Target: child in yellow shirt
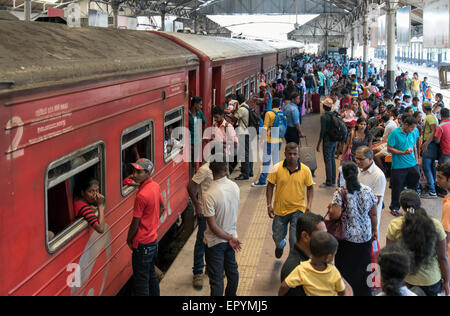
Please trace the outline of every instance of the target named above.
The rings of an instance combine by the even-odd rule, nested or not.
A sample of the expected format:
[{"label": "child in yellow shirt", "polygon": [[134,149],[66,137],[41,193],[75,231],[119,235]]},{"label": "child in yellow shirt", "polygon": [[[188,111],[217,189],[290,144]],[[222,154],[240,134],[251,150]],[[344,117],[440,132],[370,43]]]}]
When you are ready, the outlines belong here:
[{"label": "child in yellow shirt", "polygon": [[315,232],[311,238],[310,247],[312,259],[302,263],[295,268],[283,282],[279,290],[279,296],[283,296],[287,294],[290,288],[294,288],[298,286],[302,286],[307,296],[344,296],[346,288],[344,281],[336,267],[332,264],[338,247],[338,242],[331,234],[324,232]]}]

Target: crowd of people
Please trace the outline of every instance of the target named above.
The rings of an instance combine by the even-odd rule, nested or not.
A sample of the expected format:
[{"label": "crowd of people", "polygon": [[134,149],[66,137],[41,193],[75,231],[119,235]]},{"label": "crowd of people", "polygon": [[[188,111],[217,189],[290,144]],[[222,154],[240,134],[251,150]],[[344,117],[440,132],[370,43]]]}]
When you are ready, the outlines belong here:
[{"label": "crowd of people", "polygon": [[[266,188],[267,214],[273,220],[272,231],[276,258],[280,260],[285,249],[289,249],[289,256],[281,271],[280,295],[347,295],[370,296],[376,288],[382,287],[381,296],[449,295],[450,211],[450,132],[450,113],[444,104],[442,95],[438,93],[431,99],[429,85],[416,74],[409,80],[407,74],[401,74],[396,80],[397,90],[392,93],[383,87],[384,69],[378,69],[370,63],[366,77],[360,60],[329,59],[325,56],[299,55],[287,65],[279,65],[276,80],[269,82],[262,76],[257,95],[248,100],[241,95],[227,95],[225,107],[216,106],[212,110],[214,120],[211,128],[206,128],[206,120],[202,112],[202,98],[191,98],[189,114],[192,177],[187,188],[199,224],[194,250],[193,285],[197,290],[203,287],[205,268],[213,296],[236,296],[239,282],[239,271],[235,255],[243,246],[237,235],[237,227],[240,190],[236,182],[253,179],[258,142],[263,153],[261,173],[251,185],[256,188]],[[160,294],[154,267],[157,247],[155,236],[158,216],[164,207],[159,187],[150,179],[154,168],[150,161],[141,159],[133,165],[134,173],[131,177],[139,188],[127,243],[133,251],[133,266],[136,295]],[[331,198],[326,217],[313,213],[315,160],[302,160],[302,123],[307,113],[321,113],[319,140],[315,149],[323,155],[326,179],[318,188],[330,191]],[[75,210],[101,232],[104,220],[102,211],[97,219],[88,205],[103,205],[104,200],[98,193],[98,184],[94,181],[83,187]],[[390,177],[391,197],[389,210],[396,218],[389,224],[387,236],[380,236],[380,221],[388,179]],[[442,222],[430,217],[421,204],[421,199],[434,199],[444,196]],[[374,260],[378,262],[381,272],[381,281],[368,284]],[[231,174],[241,162],[240,176],[231,180]],[[379,250],[380,238],[386,238],[386,247]],[[89,198],[88,189],[95,190]],[[224,289],[224,274],[228,280]],[[280,152],[284,143],[284,155]]]}]

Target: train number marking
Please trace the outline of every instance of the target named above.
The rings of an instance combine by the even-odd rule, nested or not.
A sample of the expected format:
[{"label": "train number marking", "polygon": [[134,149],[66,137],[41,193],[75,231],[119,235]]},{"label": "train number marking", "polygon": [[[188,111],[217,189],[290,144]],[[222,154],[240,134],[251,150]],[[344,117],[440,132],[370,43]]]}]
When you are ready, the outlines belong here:
[{"label": "train number marking", "polygon": [[16,150],[19,146],[23,136],[23,122],[20,117],[16,116],[14,116],[11,120],[7,122],[6,127],[6,134],[9,135],[14,125],[18,125],[17,131],[13,139],[11,144],[8,149],[6,153],[7,155],[7,160],[9,160],[20,157],[24,155],[24,150],[22,149],[18,151]]},{"label": "train number marking", "polygon": [[163,190],[162,194],[164,201],[165,206],[166,204],[166,209],[167,209],[164,213],[160,218],[160,222],[161,224],[165,222],[170,215],[172,214],[172,212],[170,204],[170,179],[169,177],[167,184],[167,190]]}]

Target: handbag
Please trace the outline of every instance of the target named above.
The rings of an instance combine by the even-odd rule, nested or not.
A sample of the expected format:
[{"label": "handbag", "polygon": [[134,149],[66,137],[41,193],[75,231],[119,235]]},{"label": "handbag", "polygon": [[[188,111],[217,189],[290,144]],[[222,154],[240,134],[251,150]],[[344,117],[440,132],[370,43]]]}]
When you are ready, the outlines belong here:
[{"label": "handbag", "polygon": [[339,192],[340,192],[343,204],[340,218],[336,220],[331,219],[329,215],[330,215],[330,209],[324,218],[325,224],[329,233],[334,236],[338,240],[345,240],[346,234],[346,227],[347,207],[348,203],[347,200],[347,196],[345,188],[339,188]]}]

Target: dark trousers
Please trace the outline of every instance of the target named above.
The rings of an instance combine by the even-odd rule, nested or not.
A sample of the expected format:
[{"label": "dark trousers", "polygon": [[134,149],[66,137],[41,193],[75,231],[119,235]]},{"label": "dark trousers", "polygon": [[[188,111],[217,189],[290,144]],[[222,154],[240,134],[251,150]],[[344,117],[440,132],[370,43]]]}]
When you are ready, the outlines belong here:
[{"label": "dark trousers", "polygon": [[293,143],[300,144],[300,136],[296,127],[287,127],[285,138],[286,140],[286,144],[293,142]]},{"label": "dark trousers", "polygon": [[355,296],[370,296],[371,292],[371,288],[367,282],[369,275],[368,268],[371,263],[371,242],[361,243],[355,243],[343,240],[339,242],[339,246],[335,258],[335,264],[344,279],[349,283],[353,290]]},{"label": "dark trousers", "polygon": [[134,295],[139,296],[160,296],[159,281],[155,269],[155,262],[157,255],[158,247],[157,242],[148,244],[139,244],[137,249],[133,249],[132,260],[133,273],[134,287]]},{"label": "dark trousers", "polygon": [[205,249],[205,245],[203,241],[204,237],[204,233],[206,229],[207,226],[205,217],[199,217],[201,218],[197,218],[198,228],[195,246],[194,247],[194,256],[193,273],[194,275],[203,274],[205,265],[204,261]]},{"label": "dark trousers", "polygon": [[227,286],[225,290],[225,296],[235,296],[238,288],[239,279],[238,266],[235,257],[235,252],[228,243],[221,243],[209,248],[206,245],[205,256],[208,276],[210,281],[211,296],[223,296],[224,292],[224,283],[223,272],[225,272],[227,279]]},{"label": "dark trousers", "polygon": [[392,188],[390,209],[396,211],[400,210],[400,204],[399,200],[400,194],[407,186],[408,189],[415,190],[417,189],[420,178],[420,170],[418,164],[414,167],[401,169],[392,169],[391,174],[391,184]]},{"label": "dark trousers", "polygon": [[251,143],[250,139],[250,135],[241,135],[240,138],[240,144],[241,142],[241,138],[245,139],[244,140],[244,157],[241,156],[243,155],[239,152],[238,154],[242,160],[242,158],[244,158],[241,162],[241,175],[247,178],[248,178],[253,175],[253,166],[252,157],[250,149],[250,143]]},{"label": "dark trousers", "polygon": [[408,284],[407,285],[409,289],[416,287],[420,288],[425,294],[427,296],[438,296],[442,291],[442,281],[440,281],[434,285],[430,286],[416,286]]},{"label": "dark trousers", "polygon": [[326,184],[329,186],[336,184],[336,168],[335,155],[337,147],[337,142],[330,141],[326,140],[324,140],[323,145],[323,154],[326,172]]}]

